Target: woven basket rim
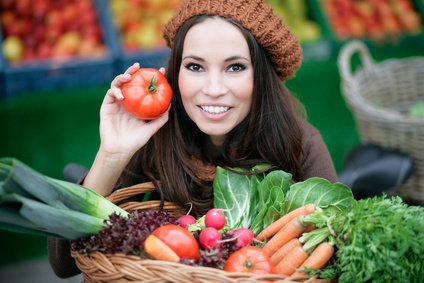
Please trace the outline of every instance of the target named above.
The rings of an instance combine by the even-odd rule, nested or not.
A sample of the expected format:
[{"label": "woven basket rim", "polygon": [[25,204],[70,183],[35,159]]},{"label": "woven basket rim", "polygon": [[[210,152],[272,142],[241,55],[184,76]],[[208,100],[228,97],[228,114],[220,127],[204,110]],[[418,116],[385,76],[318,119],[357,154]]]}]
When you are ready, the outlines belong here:
[{"label": "woven basket rim", "polygon": [[[202,273],[216,279],[214,282],[233,282],[233,280],[238,280],[237,282],[256,282],[276,282],[297,283],[301,282],[305,283],[309,282],[320,283],[328,283],[328,280],[320,279],[316,276],[310,278],[304,275],[298,275],[289,277],[279,274],[256,274],[244,272],[229,272],[219,269],[210,267],[198,266],[192,266],[179,263],[150,259],[145,259],[137,256],[125,255],[121,253],[113,254],[104,254],[100,252],[92,252],[87,255],[82,255],[76,251],[71,250],[71,255],[77,260],[87,261],[87,259],[93,261],[99,261],[98,258],[106,258],[116,262],[120,259],[132,260],[134,264],[138,264],[148,266],[153,266],[157,265],[162,266],[167,266],[167,268],[178,270],[179,269],[188,274],[197,273]],[[222,281],[217,279],[222,278]]]},{"label": "woven basket rim", "polygon": [[[367,77],[367,73],[365,69],[359,69],[351,77],[356,80],[354,85],[342,79],[342,94],[348,101],[350,106],[352,106],[357,112],[365,113],[370,117],[374,117],[383,123],[403,123],[418,126],[424,126],[424,118],[408,116],[390,108],[378,107],[362,95],[358,85]],[[388,59],[379,63],[374,66],[376,68],[376,72],[382,72],[393,65],[401,64],[409,66],[419,63],[424,70],[424,58],[415,58],[411,59],[409,57],[402,59]]]},{"label": "woven basket rim", "polygon": [[[391,58],[385,59],[379,62],[375,62],[370,53],[368,48],[365,43],[359,40],[350,40],[341,50],[339,54],[338,61],[339,70],[341,78],[341,92],[354,112],[363,114],[372,119],[378,120],[381,123],[389,124],[394,122],[399,123],[410,124],[416,126],[424,126],[424,119],[419,117],[413,117],[405,115],[396,110],[382,107],[378,107],[362,95],[360,88],[361,83],[370,76],[380,76],[389,70],[404,67],[413,70],[417,69],[424,74],[424,57],[420,56],[412,56],[401,58]],[[359,54],[362,65],[352,74],[351,60],[355,52]]]}]

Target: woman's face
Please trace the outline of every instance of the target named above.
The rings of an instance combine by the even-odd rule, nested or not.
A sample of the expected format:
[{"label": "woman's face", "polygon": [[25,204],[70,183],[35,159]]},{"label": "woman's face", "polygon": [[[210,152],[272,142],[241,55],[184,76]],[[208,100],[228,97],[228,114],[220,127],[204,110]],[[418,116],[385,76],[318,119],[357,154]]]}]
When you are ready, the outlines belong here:
[{"label": "woman's face", "polygon": [[215,17],[206,20],[194,26],[188,31],[184,43],[179,76],[179,86],[184,107],[188,115],[201,131],[210,136],[214,145],[218,146],[222,145],[227,134],[247,116],[251,108],[253,85],[253,69],[248,45],[240,30],[230,23],[220,18]]}]

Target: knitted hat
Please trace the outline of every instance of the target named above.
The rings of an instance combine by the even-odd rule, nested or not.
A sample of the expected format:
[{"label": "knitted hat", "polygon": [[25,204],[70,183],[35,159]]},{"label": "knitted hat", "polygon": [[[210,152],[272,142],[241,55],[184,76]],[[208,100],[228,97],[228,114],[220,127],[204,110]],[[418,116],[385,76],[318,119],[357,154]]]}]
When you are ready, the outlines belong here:
[{"label": "knitted hat", "polygon": [[217,15],[230,18],[239,23],[252,33],[256,39],[268,52],[278,75],[283,80],[292,77],[300,66],[302,61],[302,49],[297,39],[286,24],[282,23],[281,18],[274,13],[270,5],[265,3],[261,0],[182,0],[174,15],[165,26],[164,31],[164,37],[169,47],[172,47],[175,35],[179,27],[190,18],[197,15]]}]

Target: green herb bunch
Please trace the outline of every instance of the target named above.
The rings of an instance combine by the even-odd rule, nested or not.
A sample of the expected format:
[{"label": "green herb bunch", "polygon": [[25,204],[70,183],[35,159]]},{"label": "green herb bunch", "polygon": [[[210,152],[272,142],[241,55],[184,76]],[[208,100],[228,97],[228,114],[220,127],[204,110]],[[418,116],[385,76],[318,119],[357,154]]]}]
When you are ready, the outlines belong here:
[{"label": "green herb bunch", "polygon": [[342,212],[334,209],[327,209],[305,218],[305,222],[315,223],[319,227],[327,227],[338,249],[336,253],[336,268],[339,273],[338,282],[424,282],[424,208],[417,206],[409,206],[398,197],[382,196],[360,200],[354,203],[350,209]]}]

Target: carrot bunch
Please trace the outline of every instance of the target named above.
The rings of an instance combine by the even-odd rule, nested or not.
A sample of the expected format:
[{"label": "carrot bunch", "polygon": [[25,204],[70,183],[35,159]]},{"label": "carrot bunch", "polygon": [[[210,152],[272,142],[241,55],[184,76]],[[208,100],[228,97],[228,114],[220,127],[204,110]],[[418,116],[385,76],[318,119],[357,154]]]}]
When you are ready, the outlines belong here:
[{"label": "carrot bunch", "polygon": [[[317,269],[324,267],[334,254],[334,247],[332,243],[326,241],[327,235],[317,242],[315,237],[313,243],[306,241],[309,239],[308,232],[313,236],[315,227],[304,222],[304,217],[313,213],[317,210],[315,204],[307,204],[296,209],[285,215],[267,227],[257,235],[256,239],[262,241],[269,240],[263,247],[264,251],[271,257],[271,261],[275,265],[277,273],[289,276],[304,276],[306,273],[296,271],[304,268]],[[324,235],[320,230],[319,234]]]}]

